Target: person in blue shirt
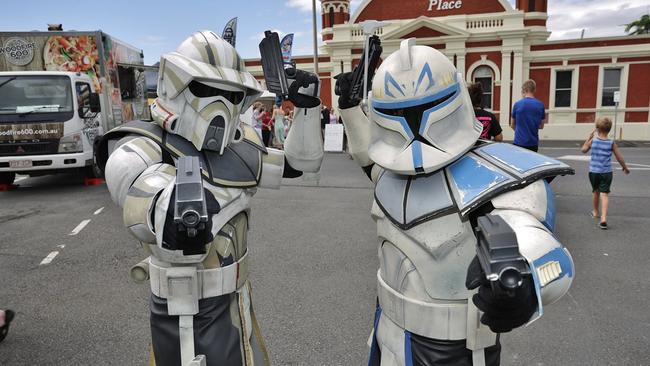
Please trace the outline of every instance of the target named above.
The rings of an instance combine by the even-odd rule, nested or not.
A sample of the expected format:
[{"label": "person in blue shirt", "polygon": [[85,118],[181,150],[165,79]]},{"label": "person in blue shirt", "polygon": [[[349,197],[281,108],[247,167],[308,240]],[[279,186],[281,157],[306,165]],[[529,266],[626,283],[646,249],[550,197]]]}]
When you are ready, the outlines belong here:
[{"label": "person in blue shirt", "polygon": [[[607,223],[607,216],[609,205],[609,195],[613,177],[611,161],[613,154],[621,166],[623,171],[627,176],[630,172],[616,143],[607,137],[612,127],[612,122],[609,118],[601,117],[596,120],[596,129],[591,132],[581,149],[583,153],[591,152],[591,156],[589,170],[589,178],[592,188],[592,196],[593,209],[590,215],[596,219],[600,218],[599,228],[606,230],[608,228]],[[599,200],[601,204],[600,216],[599,213]]]},{"label": "person in blue shirt", "polygon": [[521,147],[537,152],[539,143],[538,130],[543,128],[546,121],[544,104],[539,100],[535,98],[536,84],[534,80],[527,80],[522,87],[523,98],[514,104],[511,117],[510,126],[515,131],[514,144]]}]

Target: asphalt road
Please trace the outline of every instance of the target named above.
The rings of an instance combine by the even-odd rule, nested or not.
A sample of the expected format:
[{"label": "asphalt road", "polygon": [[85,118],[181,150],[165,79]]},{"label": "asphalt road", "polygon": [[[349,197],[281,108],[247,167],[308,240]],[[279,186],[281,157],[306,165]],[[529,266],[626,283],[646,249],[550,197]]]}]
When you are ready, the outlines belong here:
[{"label": "asphalt road", "polygon": [[[22,179],[18,190],[0,193],[0,308],[11,308],[19,312],[8,337],[0,346],[0,365],[145,365],[148,359],[148,285],[136,285],[128,279],[128,269],[144,257],[121,224],[121,212],[111,201],[105,186],[83,187],[73,175]],[[376,230],[369,214],[373,194],[367,178],[344,154],[328,154],[320,176],[291,182],[280,190],[260,190],[253,202],[250,241],[252,265],[253,300],[274,365],[364,365],[367,353],[366,343],[374,313],[377,254]],[[622,153],[634,169],[629,176],[615,172],[608,231],[599,230],[590,216],[590,191],[587,178],[587,162],[578,160],[576,147],[542,149],[543,153],[563,158],[576,169],[576,176],[559,178],[553,183],[557,194],[557,236],[570,249],[575,261],[577,274],[570,293],[554,305],[545,308],[545,317],[530,326],[502,336],[504,365],[650,365],[650,313],[647,308],[650,301],[650,191],[650,148],[624,148]],[[53,259],[47,264],[40,264],[48,257]]]}]

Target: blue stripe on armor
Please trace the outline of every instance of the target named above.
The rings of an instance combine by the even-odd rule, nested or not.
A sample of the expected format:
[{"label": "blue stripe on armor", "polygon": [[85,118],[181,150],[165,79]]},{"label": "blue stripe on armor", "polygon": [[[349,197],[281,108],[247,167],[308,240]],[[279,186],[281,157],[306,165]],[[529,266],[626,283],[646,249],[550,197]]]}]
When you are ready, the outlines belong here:
[{"label": "blue stripe on armor", "polygon": [[555,198],[554,193],[549,183],[545,179],[544,181],[546,192],[546,203],[547,205],[545,219],[542,223],[552,232],[555,230]]},{"label": "blue stripe on armor", "polygon": [[471,202],[481,195],[495,186],[508,180],[509,178],[501,172],[482,162],[470,155],[467,155],[462,158],[450,166],[449,170],[457,188],[461,203],[464,206]]},{"label": "blue stripe on armor", "polygon": [[369,359],[368,366],[375,366],[379,364],[373,363],[379,349],[377,338],[377,332],[379,320],[382,312],[381,306],[377,303],[376,309],[373,329],[373,338],[371,343]]},{"label": "blue stripe on armor", "polygon": [[411,333],[405,330],[404,335],[405,343],[404,347],[405,359],[405,366],[413,366],[413,359],[411,345]]},{"label": "blue stripe on armor", "polygon": [[522,174],[537,168],[545,166],[562,165],[559,161],[525,149],[502,143],[493,143],[480,148],[478,149],[491,156]]},{"label": "blue stripe on armor", "polygon": [[557,247],[543,256],[534,261],[534,266],[539,267],[547,263],[552,261],[556,261],[560,263],[561,271],[562,271],[558,278],[559,279],[565,277],[563,276],[573,277],[573,269],[570,257],[568,253],[565,249],[561,247]]},{"label": "blue stripe on armor", "polygon": [[417,141],[414,141],[411,146],[412,150],[412,154],[414,169],[421,168],[423,167],[423,163],[422,152],[421,142]]}]

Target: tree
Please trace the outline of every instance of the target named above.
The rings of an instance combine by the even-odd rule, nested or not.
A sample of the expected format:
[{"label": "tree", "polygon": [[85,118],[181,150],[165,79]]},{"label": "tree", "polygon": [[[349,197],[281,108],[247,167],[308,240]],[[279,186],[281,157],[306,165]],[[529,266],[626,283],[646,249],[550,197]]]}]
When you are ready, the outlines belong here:
[{"label": "tree", "polygon": [[[626,25],[625,32],[631,35],[650,34],[650,15],[647,14],[642,16],[639,20],[634,21]],[[635,29],[632,31],[633,27]]]}]

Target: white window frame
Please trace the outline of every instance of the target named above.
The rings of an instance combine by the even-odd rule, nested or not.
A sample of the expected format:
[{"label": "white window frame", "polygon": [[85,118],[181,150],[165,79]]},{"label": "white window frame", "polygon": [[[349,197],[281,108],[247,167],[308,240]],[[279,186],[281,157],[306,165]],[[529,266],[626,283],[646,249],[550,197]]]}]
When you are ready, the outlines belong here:
[{"label": "white window frame", "polygon": [[471,71],[471,76],[470,74],[471,82],[474,83],[475,79],[474,75],[480,68],[484,67],[490,71],[492,80],[492,85],[490,93],[490,103],[491,107],[490,108],[486,108],[486,110],[491,111],[495,110],[494,100],[496,81],[496,74],[493,68],[486,64],[484,65],[480,65],[475,68]]},{"label": "white window frame", "polygon": [[[549,109],[562,110],[576,109],[577,105],[579,88],[579,67],[575,66],[571,67],[561,66],[556,67],[552,67],[551,72],[549,104]],[[572,71],[571,97],[570,106],[566,107],[555,107],[556,84],[557,72],[559,71]]]},{"label": "white window frame", "polygon": [[629,66],[628,64],[612,63],[613,64],[601,65],[599,67],[598,89],[597,92],[597,108],[602,109],[615,109],[615,106],[603,106],[602,101],[605,69],[621,69],[621,78],[619,86],[620,96],[621,100],[619,104],[618,108],[625,108],[626,106],[627,95]]}]

